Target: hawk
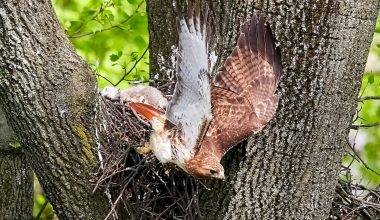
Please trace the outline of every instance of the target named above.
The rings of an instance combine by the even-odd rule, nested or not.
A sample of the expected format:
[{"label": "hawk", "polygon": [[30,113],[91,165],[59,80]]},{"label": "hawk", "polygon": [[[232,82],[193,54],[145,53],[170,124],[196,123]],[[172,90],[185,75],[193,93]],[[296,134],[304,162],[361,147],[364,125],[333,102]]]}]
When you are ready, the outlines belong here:
[{"label": "hawk", "polygon": [[219,69],[211,84],[209,72],[206,32],[206,18],[201,21],[199,11],[178,20],[179,47],[176,66],[177,80],[172,100],[164,111],[151,105],[135,102],[129,102],[129,107],[142,116],[150,122],[153,130],[151,134],[149,144],[154,154],[161,163],[174,163],[188,173],[198,178],[215,178],[224,179],[224,169],[220,162],[222,157],[234,146],[251,135],[260,131],[275,114],[279,99],[275,92],[281,75],[282,69],[279,49],[275,45],[275,39],[269,26],[262,17],[254,16],[243,25],[235,47],[230,55]]}]

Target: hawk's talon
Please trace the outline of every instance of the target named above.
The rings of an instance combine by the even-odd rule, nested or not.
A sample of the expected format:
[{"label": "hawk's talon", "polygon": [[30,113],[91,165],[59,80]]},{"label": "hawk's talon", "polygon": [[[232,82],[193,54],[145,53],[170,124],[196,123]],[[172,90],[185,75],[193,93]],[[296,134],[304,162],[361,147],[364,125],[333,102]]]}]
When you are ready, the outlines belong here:
[{"label": "hawk's talon", "polygon": [[164,173],[166,176],[170,176],[170,173],[175,169],[175,165],[171,163],[166,163],[168,164],[164,164]]},{"label": "hawk's talon", "polygon": [[170,175],[170,171],[172,170],[165,170],[165,172],[164,172],[166,176],[169,176]]}]

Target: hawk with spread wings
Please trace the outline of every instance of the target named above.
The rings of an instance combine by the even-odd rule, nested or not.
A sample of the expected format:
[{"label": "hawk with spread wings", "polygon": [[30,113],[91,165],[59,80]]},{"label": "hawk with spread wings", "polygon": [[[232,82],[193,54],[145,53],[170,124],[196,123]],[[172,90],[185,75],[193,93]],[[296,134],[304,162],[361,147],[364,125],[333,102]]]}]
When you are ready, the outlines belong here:
[{"label": "hawk with spread wings", "polygon": [[206,34],[206,18],[201,20],[199,11],[187,17],[178,19],[179,49],[177,56],[176,70],[178,78],[172,99],[165,111],[148,104],[134,102],[128,103],[132,110],[146,118],[151,123],[153,130],[149,142],[154,154],[161,163],[174,163],[188,173],[199,178],[224,178],[224,167],[219,163],[224,154],[234,146],[251,135],[261,130],[275,114],[279,99],[275,92],[281,75],[282,69],[279,49],[275,45],[275,40],[271,30],[264,18],[254,16],[247,22],[243,26],[235,48],[218,71],[212,83],[210,83]]}]

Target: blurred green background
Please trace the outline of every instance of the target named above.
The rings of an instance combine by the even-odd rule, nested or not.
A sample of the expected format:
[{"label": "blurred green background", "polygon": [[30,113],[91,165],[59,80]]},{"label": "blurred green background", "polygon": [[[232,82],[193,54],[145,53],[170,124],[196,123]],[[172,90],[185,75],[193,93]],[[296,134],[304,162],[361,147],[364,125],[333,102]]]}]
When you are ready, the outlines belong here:
[{"label": "blurred green background", "polygon": [[[52,0],[53,4],[62,27],[70,39],[78,53],[88,62],[97,75],[100,89],[107,85],[115,85],[120,88],[125,88],[131,86],[130,81],[145,81],[149,79],[149,54],[148,50],[149,40],[145,0],[110,0],[106,1],[96,0]],[[366,164],[354,159],[349,154],[343,158],[343,165],[350,166],[353,177],[357,182],[367,186],[374,187],[380,185],[380,176],[365,167],[369,167],[380,174],[380,126],[373,126],[366,129],[352,130],[347,138],[357,153]],[[364,72],[360,97],[380,96],[380,15],[377,21],[376,28],[365,73]],[[353,123],[359,125],[370,125],[380,121],[380,100],[373,100],[369,99],[358,103],[358,116]],[[42,219],[57,219],[50,205],[46,203],[46,207],[42,209],[46,201],[37,180],[35,180],[35,196],[34,215]],[[350,148],[348,143],[346,148]]]},{"label": "blurred green background", "polygon": [[[111,0],[107,1],[95,0],[52,0],[59,20],[77,51],[91,66],[97,74],[100,88],[110,84],[117,85],[121,88],[129,87],[128,80],[147,80],[149,76],[148,53],[148,46],[149,42],[148,33],[148,24],[144,0]],[[119,81],[128,73],[125,80]]]},{"label": "blurred green background", "polygon": [[343,160],[343,164],[347,166],[351,164],[351,171],[355,181],[363,185],[373,188],[380,185],[380,125],[377,124],[380,122],[380,13],[378,14],[375,31],[370,49],[365,71],[362,80],[362,84],[358,98],[358,103],[357,114],[353,120],[353,124],[368,126],[357,130],[351,130],[348,138],[350,145],[353,149],[350,153],[353,154],[355,152],[361,157],[362,161],[353,158],[349,155],[346,155]]}]

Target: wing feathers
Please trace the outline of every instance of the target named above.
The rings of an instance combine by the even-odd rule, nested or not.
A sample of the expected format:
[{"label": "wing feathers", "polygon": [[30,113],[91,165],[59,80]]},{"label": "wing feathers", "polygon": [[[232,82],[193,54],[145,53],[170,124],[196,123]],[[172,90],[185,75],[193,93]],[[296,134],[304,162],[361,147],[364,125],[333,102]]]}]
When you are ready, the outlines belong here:
[{"label": "wing feathers", "polygon": [[191,151],[195,150],[200,142],[200,138],[204,135],[202,129],[206,128],[211,120],[212,116],[211,111],[211,93],[209,76],[208,71],[207,49],[205,24],[201,23],[206,21],[206,18],[200,19],[200,7],[189,4],[187,16],[178,20],[178,28],[179,42],[176,67],[177,69],[177,81],[172,100],[167,107],[166,116],[172,123],[181,128],[185,146]]},{"label": "wing feathers", "polygon": [[[265,28],[264,19],[262,18],[260,18],[257,25],[251,23],[250,27],[255,26],[257,27],[257,33],[255,33],[257,37],[257,42],[253,42],[253,44],[256,44],[258,49],[258,53],[261,57],[265,59],[266,57],[266,49],[265,32]],[[270,43],[269,41],[268,43]]]},{"label": "wing feathers", "polygon": [[221,87],[235,93],[240,94],[252,101],[249,94],[254,93],[256,89],[261,88],[263,83],[268,93],[274,93],[278,83],[282,68],[279,49],[275,45],[275,40],[269,25],[266,24],[264,18],[258,18],[254,16],[249,21],[243,25],[242,32],[238,39],[237,45],[218,72],[214,80],[214,86]]},{"label": "wing feathers", "polygon": [[245,24],[246,28],[241,32],[246,33],[251,37],[248,37],[248,40],[250,49],[254,55],[257,55],[259,50],[258,49],[258,44],[257,46],[259,32],[257,29],[257,17],[254,15],[251,20],[252,21],[248,22]]},{"label": "wing feathers", "polygon": [[[276,111],[279,99],[280,98],[276,95],[274,95],[272,96],[267,98],[258,103],[256,106],[255,112],[256,112],[258,117],[261,121],[263,126],[265,126],[268,121],[267,119],[270,118],[272,118]],[[258,131],[253,131],[256,132]]]},{"label": "wing feathers", "polygon": [[253,16],[250,21],[244,24],[236,46],[215,77],[212,89],[212,110],[214,118],[211,123],[205,139],[205,143],[214,143],[214,145],[202,146],[202,151],[206,150],[214,152],[219,152],[221,156],[236,144],[248,137],[253,133],[260,131],[268,122],[272,118],[276,111],[278,103],[278,98],[275,92],[282,69],[279,49],[275,45],[275,39],[269,26],[262,17],[260,18]]}]

